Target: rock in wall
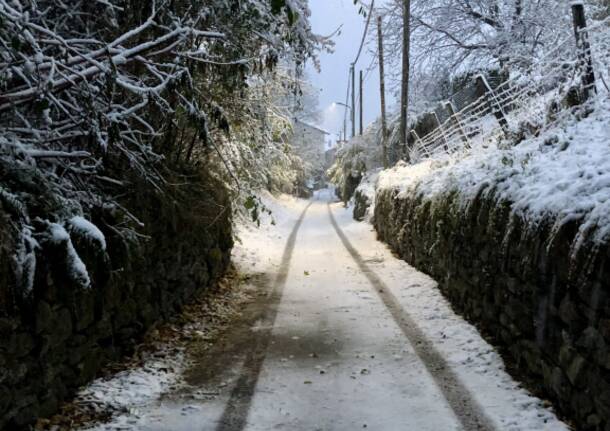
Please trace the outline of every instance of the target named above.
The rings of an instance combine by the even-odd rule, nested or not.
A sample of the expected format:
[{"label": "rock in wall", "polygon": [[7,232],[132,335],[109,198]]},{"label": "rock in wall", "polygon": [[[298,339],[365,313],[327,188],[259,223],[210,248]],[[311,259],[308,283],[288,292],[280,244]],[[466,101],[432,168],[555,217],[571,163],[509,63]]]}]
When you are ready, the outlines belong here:
[{"label": "rock in wall", "polygon": [[489,341],[500,347],[511,367],[535,389],[552,399],[559,410],[574,420],[579,430],[610,430],[610,245],[576,241],[579,223],[576,219],[553,229],[553,222],[532,225],[513,213],[509,202],[500,202],[490,193],[481,193],[465,206],[457,193],[445,193],[431,198],[399,196],[396,190],[387,189],[377,192],[374,221],[379,237],[410,264],[436,279],[442,291],[457,311],[480,328]]},{"label": "rock in wall", "polygon": [[[86,266],[92,280],[89,289],[77,286],[68,278],[61,262],[61,251],[47,246],[38,251],[35,283],[32,293],[21,298],[13,292],[15,285],[10,276],[11,237],[0,227],[0,264],[2,268],[0,294],[0,429],[24,429],[37,418],[54,413],[61,402],[94,377],[102,365],[131,351],[135,344],[151,325],[174,314],[197,292],[210,286],[224,271],[228,265],[232,246],[230,207],[224,187],[218,184],[196,185],[199,191],[191,194],[191,205],[177,204],[174,196],[155,194],[145,184],[124,203],[145,225],[138,229],[139,241],[127,241],[112,228],[114,215],[101,209],[92,211],[92,219],[105,235],[107,244],[106,252],[102,252],[76,237],[71,238],[76,250]],[[0,218],[7,222],[9,215],[0,208]]]}]

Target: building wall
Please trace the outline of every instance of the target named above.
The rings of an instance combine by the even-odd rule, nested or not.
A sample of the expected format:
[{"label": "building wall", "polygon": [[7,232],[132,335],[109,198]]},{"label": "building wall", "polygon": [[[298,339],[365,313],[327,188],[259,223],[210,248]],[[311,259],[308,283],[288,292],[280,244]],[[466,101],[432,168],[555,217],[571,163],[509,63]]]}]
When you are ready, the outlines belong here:
[{"label": "building wall", "polygon": [[323,132],[300,122],[296,122],[294,129],[294,134],[292,138],[292,144],[298,155],[302,157],[305,161],[311,163],[316,170],[323,170],[326,163],[326,155],[325,157],[326,147],[325,138],[326,134]]}]

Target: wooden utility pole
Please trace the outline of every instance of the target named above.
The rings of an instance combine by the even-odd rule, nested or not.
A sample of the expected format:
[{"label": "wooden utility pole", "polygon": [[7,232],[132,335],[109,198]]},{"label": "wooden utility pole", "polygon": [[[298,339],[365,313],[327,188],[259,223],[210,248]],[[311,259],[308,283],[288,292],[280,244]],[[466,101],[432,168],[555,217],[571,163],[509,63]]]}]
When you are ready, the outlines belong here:
[{"label": "wooden utility pole", "polygon": [[381,106],[382,139],[381,142],[383,153],[383,160],[384,168],[388,168],[387,139],[386,105],[385,104],[385,87],[384,64],[383,36],[382,33],[382,19],[380,15],[377,18],[378,44],[379,60],[380,84]]},{"label": "wooden utility pole", "polygon": [[402,155],[405,161],[409,162],[409,156],[407,146],[407,141],[409,92],[410,61],[409,57],[410,53],[410,0],[403,0],[403,41],[402,64],[401,106],[400,125],[400,142]]},{"label": "wooden utility pole", "polygon": [[355,109],[356,111],[355,102],[355,64],[352,63],[351,68],[351,82],[352,86],[351,103],[351,115],[352,131],[351,135],[352,139],[356,134],[355,121]]},{"label": "wooden utility pole", "polygon": [[364,71],[360,70],[359,75],[359,135],[362,136],[363,134],[363,72]]},{"label": "wooden utility pole", "polygon": [[591,95],[596,93],[594,68],[593,68],[591,54],[591,49],[588,36],[586,19],[583,2],[572,2],[572,10],[574,30],[578,48],[580,49],[579,55],[583,72],[582,81],[585,100],[589,99]]}]

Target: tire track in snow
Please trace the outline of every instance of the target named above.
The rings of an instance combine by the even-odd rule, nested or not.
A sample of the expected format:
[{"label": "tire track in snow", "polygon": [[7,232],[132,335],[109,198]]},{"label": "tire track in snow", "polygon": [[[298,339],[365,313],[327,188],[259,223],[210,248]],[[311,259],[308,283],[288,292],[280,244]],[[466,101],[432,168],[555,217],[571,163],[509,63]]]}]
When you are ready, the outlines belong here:
[{"label": "tire track in snow", "polygon": [[409,314],[401,305],[382,280],[366,263],[362,257],[352,245],[337,223],[329,202],[328,211],[331,223],[343,244],[362,272],[367,278],[400,329],[406,337],[443,394],[465,431],[491,431],[495,430],[493,423],[487,416],[479,405],[449,366],[447,362],[428,339]]},{"label": "tire track in snow", "polygon": [[297,235],[307,212],[312,203],[310,202],[302,212],[287,241],[282,257],[280,266],[271,291],[268,297],[268,305],[260,322],[261,329],[253,333],[252,348],[244,362],[242,372],[233,389],[215,431],[243,431],[247,424],[248,415],[254,396],[256,386],[271,339],[271,334],[277,314],[280,302],[287,279],[293,252],[295,247]]}]

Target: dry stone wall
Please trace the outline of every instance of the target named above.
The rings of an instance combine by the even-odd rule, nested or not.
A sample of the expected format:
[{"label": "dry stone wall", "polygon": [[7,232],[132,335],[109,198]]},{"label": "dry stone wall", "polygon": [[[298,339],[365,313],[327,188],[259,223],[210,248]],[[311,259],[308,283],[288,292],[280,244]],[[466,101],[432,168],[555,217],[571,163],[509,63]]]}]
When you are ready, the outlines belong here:
[{"label": "dry stone wall", "polygon": [[579,430],[610,430],[610,259],[609,244],[596,244],[586,241],[576,250],[576,236],[580,226],[576,220],[554,230],[551,223],[533,226],[514,214],[509,202],[500,202],[490,193],[481,193],[465,207],[457,193],[445,193],[432,198],[414,197],[399,197],[398,191],[389,189],[377,192],[374,221],[379,237],[410,264],[436,279],[441,289],[457,311],[477,325],[493,344],[500,346],[512,368],[536,390],[553,400],[560,411],[574,420]]},{"label": "dry stone wall", "polygon": [[[151,325],[176,313],[196,292],[209,287],[228,265],[232,243],[230,211],[223,187],[215,186],[204,192],[200,202],[195,195],[193,207],[186,210],[168,198],[144,191],[137,193],[127,204],[146,226],[139,231],[144,236],[137,242],[127,242],[108,226],[112,215],[101,211],[93,211],[94,222],[105,234],[107,245],[106,253],[95,249],[85,242],[73,237],[74,246],[87,267],[92,281],[90,288],[83,289],[67,278],[62,259],[62,250],[47,246],[37,253],[37,268],[33,294],[22,297],[14,293],[10,274],[10,240],[1,227],[0,262],[2,266],[0,296],[0,429],[23,430],[38,417],[49,415],[56,411],[61,402],[94,377],[102,365],[131,351],[135,344]],[[10,215],[0,208],[1,225],[10,225]],[[203,209],[195,210],[199,204]]]}]

